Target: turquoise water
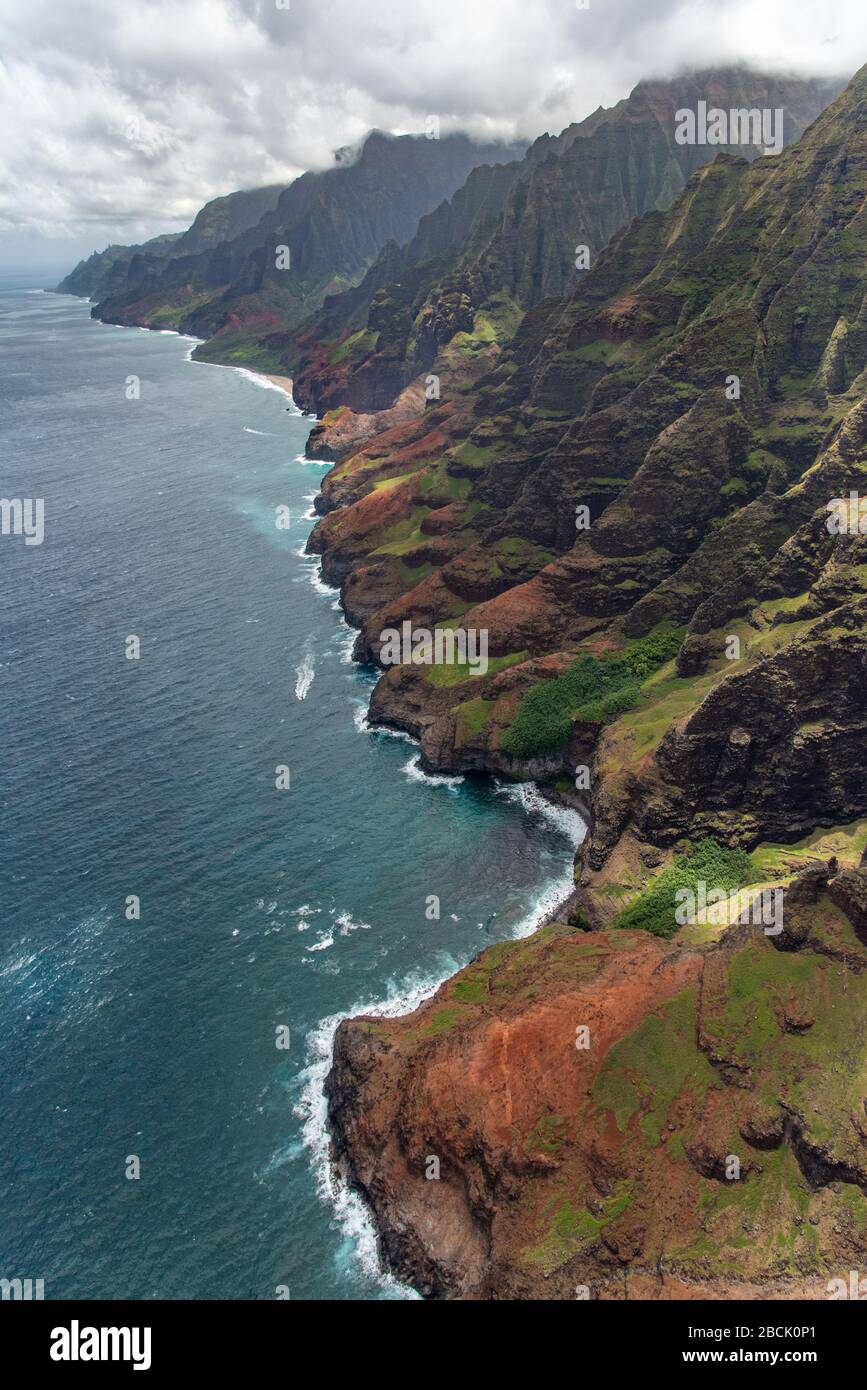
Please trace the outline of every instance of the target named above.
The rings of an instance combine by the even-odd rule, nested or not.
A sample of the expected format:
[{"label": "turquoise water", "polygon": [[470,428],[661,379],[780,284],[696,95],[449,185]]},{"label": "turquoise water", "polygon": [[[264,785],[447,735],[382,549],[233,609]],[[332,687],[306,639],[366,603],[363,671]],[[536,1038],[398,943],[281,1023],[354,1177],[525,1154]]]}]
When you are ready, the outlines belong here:
[{"label": "turquoise water", "polygon": [[[0,453],[3,497],[45,498],[45,542],[1,535],[0,723],[4,747],[0,804],[0,1276],[45,1278],[47,1297],[271,1298],[287,1284],[294,1299],[406,1297],[378,1271],[372,1234],[361,1207],[329,1178],[321,1085],[336,1020],[363,1007],[405,1008],[493,939],[521,932],[568,887],[578,819],[547,810],[537,797],[481,779],[424,779],[412,743],[366,730],[363,719],[372,679],[348,660],[353,636],[303,548],[323,467],[301,459],[309,426],[284,395],[246,373],[191,363],[186,339],[95,324],[84,302],[17,288],[0,291]],[[427,895],[441,896],[441,920],[425,919]],[[290,767],[290,789],[275,788],[276,767]],[[290,507],[290,528],[275,526],[275,507]],[[129,896],[140,898],[140,919],[126,919]],[[140,660],[124,655],[131,634],[140,640]],[[290,1028],[289,1050],[276,1048],[279,1025]],[[139,378],[139,399],[128,399],[128,378]],[[125,1176],[135,1155],[141,1177]]]}]

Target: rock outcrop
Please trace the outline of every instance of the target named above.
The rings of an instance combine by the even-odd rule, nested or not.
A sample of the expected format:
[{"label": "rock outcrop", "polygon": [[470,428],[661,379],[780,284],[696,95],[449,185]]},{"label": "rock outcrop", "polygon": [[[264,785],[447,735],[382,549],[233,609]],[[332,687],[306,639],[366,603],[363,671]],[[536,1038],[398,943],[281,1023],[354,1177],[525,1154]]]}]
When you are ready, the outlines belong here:
[{"label": "rock outcrop", "polygon": [[[642,931],[584,932],[553,924],[527,940],[491,946],[415,1014],[399,1019],[355,1018],[340,1025],[327,1088],[336,1159],[375,1213],[385,1263],[429,1298],[490,1299],[749,1297],[825,1297],[828,1280],[862,1263],[867,1243],[867,1076],[863,1033],[867,956],[830,887],[819,908],[796,908],[810,929],[785,950],[758,927],[732,927],[714,944],[697,947],[662,942]],[[862,897],[867,878],[855,870],[838,877],[857,879]]]},{"label": "rock outcrop", "polygon": [[675,112],[704,99],[721,108],[781,108],[785,113],[785,143],[793,143],[839,90],[838,82],[782,79],[736,68],[686,74],[669,82],[641,82],[628,97],[609,110],[601,108],[554,138],[546,135],[535,141],[521,161],[475,170],[452,199],[421,220],[414,237],[402,247],[392,243],[384,249],[359,286],[326,301],[324,308],[284,341],[283,353],[301,402],[320,413],[342,404],[362,412],[387,407],[407,382],[430,370],[443,349],[457,339],[458,351],[470,359],[493,351],[512,336],[522,313],[545,300],[569,293],[576,279],[576,243],[585,246],[594,259],[614,234],[635,217],[670,204],[693,172],[722,149],[756,158],[757,148],[677,143]]},{"label": "rock outcrop", "polygon": [[[341,457],[312,543],[359,633],[357,656],[383,666],[370,716],[419,738],[424,765],[534,778],[567,797],[578,773],[590,823],[567,916],[527,941],[492,947],[409,1018],[351,1020],[340,1027],[328,1089],[337,1160],[375,1212],[385,1260],[431,1298],[689,1297],[827,1297],[827,1283],[863,1262],[867,1233],[867,1052],[864,1037],[867,791],[860,769],[867,728],[867,520],[858,499],[867,489],[867,68],[789,150],[751,164],[726,154],[692,174],[669,212],[653,210],[616,234],[570,296],[541,299],[488,358],[444,344],[429,367],[444,389],[419,418]],[[382,631],[404,622],[487,631],[488,670],[383,663]],[[681,912],[683,897],[713,891],[725,901],[722,920]]]},{"label": "rock outcrop", "polygon": [[339,151],[332,169],[305,173],[284,189],[263,191],[272,195],[254,220],[215,215],[221,204],[240,199],[249,215],[255,194],[240,193],[208,205],[167,256],[154,256],[148,246],[118,265],[108,284],[99,284],[100,300],[92,312],[106,322],[178,329],[211,340],[195,350],[199,359],[283,371],[281,337],[320,306],[326,296],[356,284],[389,240],[406,241],[412,236],[420,217],[452,194],[477,164],[513,160],[524,148],[475,142],[460,134],[437,140],[372,131],[355,152]]}]

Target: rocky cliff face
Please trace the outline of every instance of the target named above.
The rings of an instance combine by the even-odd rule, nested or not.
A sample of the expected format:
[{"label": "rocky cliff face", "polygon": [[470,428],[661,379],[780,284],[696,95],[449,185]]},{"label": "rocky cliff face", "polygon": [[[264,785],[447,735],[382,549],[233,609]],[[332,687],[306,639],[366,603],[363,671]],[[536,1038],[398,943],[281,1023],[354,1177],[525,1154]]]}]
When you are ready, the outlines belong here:
[{"label": "rocky cliff face", "polygon": [[[256,219],[233,227],[238,215],[229,199],[204,209],[168,259],[138,255],[129,260],[125,284],[114,282],[93,312],[108,322],[177,328],[212,340],[196,354],[204,359],[283,368],[269,338],[284,333],[320,305],[325,295],[356,284],[388,240],[408,241],[421,216],[455,191],[476,164],[511,159],[522,150],[498,145],[480,145],[459,134],[434,141],[410,136],[394,137],[373,131],[353,158],[343,151],[332,169],[304,174],[274,196]],[[278,265],[278,247],[287,249]],[[231,195],[248,201],[252,195]]]},{"label": "rocky cliff face", "polygon": [[424,219],[406,247],[388,246],[357,289],[329,301],[299,333],[286,339],[283,351],[302,403],[320,413],[341,404],[360,410],[385,408],[414,375],[429,371],[440,349],[459,335],[482,348],[509,340],[523,312],[550,296],[562,296],[574,287],[577,245],[586,246],[592,258],[634,217],[670,204],[693,172],[722,150],[756,158],[759,150],[748,146],[679,144],[675,137],[678,109],[695,109],[701,99],[719,108],[782,108],[785,143],[793,143],[839,90],[839,83],[775,79],[740,69],[687,74],[671,82],[640,83],[628,98],[609,111],[601,109],[556,137],[537,140],[522,161],[494,170],[475,170],[455,197]]},{"label": "rocky cliff face", "polygon": [[[516,711],[508,702],[539,657],[618,657],[661,628],[686,628],[677,673],[701,692],[700,677],[736,674],[804,629],[793,618],[815,620],[861,590],[859,535],[833,536],[825,525],[829,500],[858,485],[865,416],[860,391],[863,278],[840,265],[839,248],[859,236],[863,122],[856,84],[789,152],[751,165],[722,156],[694,176],[669,214],[650,214],[617,236],[568,300],[549,300],[530,313],[494,370],[466,384],[453,380],[458,362],[447,350],[438,361],[446,399],[372,437],[354,454],[352,437],[324,489],[325,516],[312,535],[310,549],[323,555],[325,576],[343,584],[346,613],[361,626],[359,654],[376,660],[381,631],[404,620],[462,624],[486,629],[497,670],[482,680],[448,682],[455,696],[473,690],[488,702],[488,745],[496,750]],[[385,690],[400,680],[431,713],[423,734],[432,729],[443,685],[429,672],[416,668],[383,676]],[[827,388],[828,361],[846,337],[837,390]],[[336,431],[350,412],[338,410],[326,425]],[[448,730],[437,727],[430,741],[449,743]]]},{"label": "rocky cliff face", "polygon": [[93,252],[89,258],[80,262],[56,287],[56,292],[74,295],[85,298],[95,298],[107,293],[113,284],[122,285],[125,281],[131,260],[138,255],[151,256],[157,261],[168,257],[180,234],[164,234],[142,244],[130,246],[111,244],[102,252]]},{"label": "rocky cliff face", "polygon": [[164,269],[171,259],[203,252],[238,236],[255,225],[276,206],[283,187],[278,185],[254,190],[240,191],[214,199],[203,206],[188,229],[183,233],[158,236],[143,244],[132,246],[112,246],[80,263],[57,287],[58,293],[70,293],[97,300],[115,296],[129,295],[133,288]]},{"label": "rocky cliff face", "polygon": [[[357,655],[381,664],[383,631],[404,622],[487,631],[489,669],[413,664],[384,667],[371,704],[372,717],[419,737],[425,765],[536,778],[567,798],[576,779],[590,821],[565,919],[526,942],[495,946],[406,1020],[350,1020],[339,1032],[330,1089],[336,1155],[376,1212],[387,1260],[430,1297],[574,1297],[577,1284],[596,1297],[826,1296],[826,1282],[857,1266],[867,1239],[867,1068],[862,1027],[867,793],[859,770],[867,713],[867,505],[861,510],[867,463],[867,222],[867,68],[786,152],[750,163],[725,153],[691,174],[669,212],[654,209],[618,232],[569,296],[541,299],[495,355],[456,335],[434,358],[441,398],[353,447],[352,411],[340,406],[322,424],[343,433],[311,543],[359,631]],[[786,922],[769,934],[732,907],[720,922],[677,916],[678,892],[783,890]],[[590,1044],[576,1048],[576,1028],[587,1026]]]},{"label": "rocky cliff face", "polygon": [[384,1257],[392,1270],[429,1297],[483,1299],[826,1297],[828,1282],[861,1265],[867,1237],[867,1136],[863,1026],[867,952],[834,887],[847,876],[863,900],[867,878],[856,870],[829,878],[827,865],[791,901],[788,934],[777,942],[753,926],[731,926],[714,943],[667,944],[642,931],[584,932],[553,924],[526,941],[493,945],[411,1017],[395,1020],[357,1018],[340,1025],[328,1089],[336,1158],[375,1212]]}]

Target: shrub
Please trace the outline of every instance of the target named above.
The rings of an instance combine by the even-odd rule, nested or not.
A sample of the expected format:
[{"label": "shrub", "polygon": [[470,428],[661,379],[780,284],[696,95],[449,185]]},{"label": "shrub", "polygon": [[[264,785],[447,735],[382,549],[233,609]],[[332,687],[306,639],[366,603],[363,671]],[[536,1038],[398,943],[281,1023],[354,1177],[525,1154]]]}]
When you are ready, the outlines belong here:
[{"label": "shrub", "polygon": [[502,749],[516,756],[527,757],[553,751],[567,740],[574,720],[605,723],[619,716],[637,702],[641,682],[663,663],[673,657],[679,648],[683,630],[667,628],[653,632],[636,642],[617,658],[599,659],[586,655],[579,657],[561,677],[538,683],[524,694],[514,721],[502,738]]},{"label": "shrub", "polygon": [[698,842],[690,851],[679,857],[671,867],[663,871],[640,896],[633,900],[618,916],[614,924],[617,928],[645,930],[664,938],[670,938],[679,928],[675,918],[677,889],[695,889],[700,881],[728,892],[743,887],[756,879],[756,871],[748,854],[742,850],[731,850],[709,837]]}]

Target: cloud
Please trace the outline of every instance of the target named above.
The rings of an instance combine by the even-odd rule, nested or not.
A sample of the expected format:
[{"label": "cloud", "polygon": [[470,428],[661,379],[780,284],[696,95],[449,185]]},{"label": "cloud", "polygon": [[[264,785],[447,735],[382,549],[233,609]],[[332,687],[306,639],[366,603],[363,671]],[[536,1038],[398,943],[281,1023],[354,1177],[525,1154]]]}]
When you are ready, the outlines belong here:
[{"label": "cloud", "polygon": [[55,0],[0,0],[0,119],[7,134],[0,157],[0,260],[13,248],[53,244],[60,260],[74,247],[92,249],[111,240],[130,241],[186,226],[204,200],[233,189],[289,181],[304,169],[327,166],[336,147],[357,141],[368,129],[422,130],[427,114],[438,114],[444,131],[461,128],[484,138],[533,138],[619,100],[642,77],[741,60],[765,67],[821,74],[848,73],[863,61],[862,0],[728,0],[590,0],[586,11],[573,0],[321,0],[78,0],[74,6]]}]

